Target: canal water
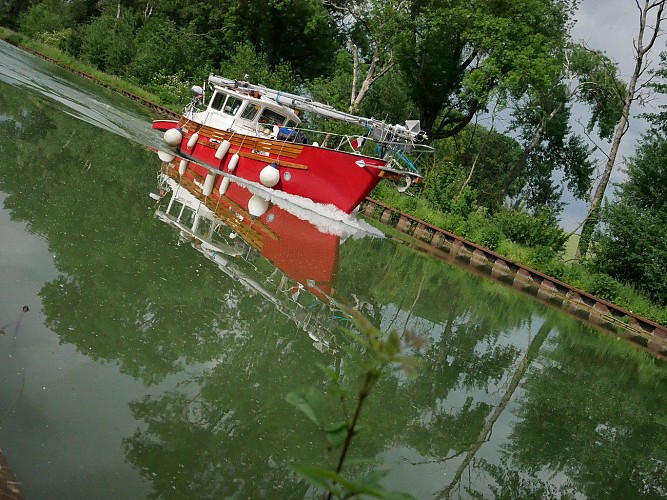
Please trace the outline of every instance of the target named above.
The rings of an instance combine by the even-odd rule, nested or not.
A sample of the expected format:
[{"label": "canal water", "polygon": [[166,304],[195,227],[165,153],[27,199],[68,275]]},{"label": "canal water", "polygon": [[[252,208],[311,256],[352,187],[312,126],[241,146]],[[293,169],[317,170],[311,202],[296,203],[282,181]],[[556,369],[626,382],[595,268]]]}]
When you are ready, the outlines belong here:
[{"label": "canal water", "polygon": [[[187,210],[153,195],[162,163],[148,146],[159,146],[160,137],[150,130],[151,115],[132,102],[0,41],[0,446],[28,498],[107,499],[176,498],[304,498],[315,493],[292,469],[299,464],[335,468],[337,457],[318,428],[285,400],[288,393],[310,387],[323,390],[327,417],[339,418],[342,411],[331,382],[317,365],[330,367],[354,396],[359,368],[348,351],[357,349],[343,330],[355,328],[343,310],[355,309],[382,331],[422,340],[405,351],[419,363],[414,375],[394,368],[382,375],[363,408],[361,430],[352,445],[350,470],[358,475],[386,469],[384,488],[424,498],[665,498],[667,490],[667,367],[643,352],[502,285],[418,253],[376,233],[369,225],[348,219],[327,225],[327,214],[294,216],[286,207],[264,231],[273,239],[251,247],[228,233],[229,252],[207,252],[186,232]],[[299,222],[277,226],[288,216]],[[274,249],[274,242],[293,242]]]}]

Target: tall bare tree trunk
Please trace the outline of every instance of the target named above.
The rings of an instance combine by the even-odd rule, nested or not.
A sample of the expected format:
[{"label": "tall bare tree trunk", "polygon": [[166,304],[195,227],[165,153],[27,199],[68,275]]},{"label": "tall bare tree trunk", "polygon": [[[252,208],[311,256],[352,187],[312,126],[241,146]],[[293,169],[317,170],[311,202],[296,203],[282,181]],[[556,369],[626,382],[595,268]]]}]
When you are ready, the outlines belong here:
[{"label": "tall bare tree trunk", "polygon": [[350,113],[354,114],[358,113],[361,103],[370,89],[373,83],[380,78],[394,66],[391,60],[387,61],[380,67],[380,59],[377,46],[373,50],[373,54],[372,59],[360,88],[357,89],[359,79],[361,75],[361,63],[359,57],[359,49],[348,37],[348,44],[353,57],[353,78],[349,110]]},{"label": "tall bare tree trunk", "polygon": [[114,31],[115,33],[118,29],[118,26],[121,14],[121,2],[122,1],[118,0],[117,5],[117,9],[115,21],[114,26]]},{"label": "tall bare tree trunk", "polygon": [[[590,208],[583,224],[581,236],[577,250],[578,257],[586,258],[593,232],[599,221],[600,212],[603,198],[615,164],[617,154],[622,140],[628,129],[630,110],[633,102],[636,98],[638,90],[637,85],[638,80],[646,68],[646,56],[652,48],[659,33],[667,0],[644,0],[643,8],[640,4],[639,0],[635,0],[639,11],[639,31],[635,46],[635,66],[627,87],[627,91],[624,97],[624,103],[621,117],[615,129],[611,147],[601,179],[590,201]],[[648,25],[648,17],[651,11],[655,11],[655,20],[653,26]],[[644,36],[647,28],[650,34],[648,42],[644,46]]]}]

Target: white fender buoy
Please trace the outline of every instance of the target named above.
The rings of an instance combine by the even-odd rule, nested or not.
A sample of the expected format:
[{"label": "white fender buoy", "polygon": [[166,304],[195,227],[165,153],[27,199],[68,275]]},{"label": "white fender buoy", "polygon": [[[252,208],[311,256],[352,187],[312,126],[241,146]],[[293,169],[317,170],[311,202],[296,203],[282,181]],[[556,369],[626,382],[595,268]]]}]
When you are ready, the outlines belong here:
[{"label": "white fender buoy", "polygon": [[179,128],[172,128],[165,131],[163,138],[164,142],[169,146],[174,147],[180,144],[182,140],[182,134]]},{"label": "white fender buoy", "polygon": [[318,142],[314,142],[313,141],[312,146],[317,147],[319,147],[319,143]]},{"label": "white fender buoy", "polygon": [[192,149],[196,144],[198,140],[199,136],[199,134],[195,132],[190,138],[187,144],[187,147],[188,149]]},{"label": "white fender buoy", "polygon": [[260,172],[259,179],[262,184],[267,187],[274,187],[280,180],[280,173],[277,164],[273,163],[273,164],[265,166]]},{"label": "white fender buoy", "polygon": [[236,168],[239,161],[239,154],[238,152],[233,155],[232,156],[229,162],[228,167],[228,172],[233,172]]},{"label": "white fender buoy", "polygon": [[269,201],[257,195],[253,195],[248,201],[248,211],[252,217],[259,217],[263,215],[269,208]]},{"label": "white fender buoy", "polygon": [[220,144],[214,156],[221,161],[227,153],[229,149],[231,144],[228,140],[223,140]]},{"label": "white fender buoy", "polygon": [[180,176],[183,176],[185,173],[187,169],[188,164],[189,164],[188,160],[184,159],[181,159],[179,164],[179,168],[178,172]]},{"label": "white fender buoy", "polygon": [[209,172],[206,177],[204,183],[202,190],[203,195],[206,196],[210,196],[212,192],[215,182],[216,176],[213,172]]},{"label": "white fender buoy", "polygon": [[160,159],[164,162],[170,162],[174,160],[175,156],[169,153],[161,151],[158,151],[158,155]]},{"label": "white fender buoy", "polygon": [[230,179],[227,177],[223,177],[223,178],[219,187],[219,191],[220,195],[224,195],[230,184]]}]

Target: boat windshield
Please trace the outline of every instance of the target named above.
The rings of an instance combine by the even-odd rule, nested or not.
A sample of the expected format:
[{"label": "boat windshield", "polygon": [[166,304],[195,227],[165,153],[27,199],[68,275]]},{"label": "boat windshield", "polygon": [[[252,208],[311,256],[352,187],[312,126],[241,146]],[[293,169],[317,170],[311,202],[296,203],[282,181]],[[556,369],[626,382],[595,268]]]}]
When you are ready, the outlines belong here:
[{"label": "boat windshield", "polygon": [[285,121],[286,117],[269,108],[265,108],[262,113],[259,119],[259,124],[282,125]]},{"label": "boat windshield", "polygon": [[251,121],[255,118],[260,108],[258,105],[248,102],[243,110],[241,114],[241,118],[246,120]]},{"label": "boat windshield", "polygon": [[229,115],[234,116],[238,111],[243,103],[243,101],[236,97],[219,92],[216,92],[211,100],[210,107],[217,110]]}]

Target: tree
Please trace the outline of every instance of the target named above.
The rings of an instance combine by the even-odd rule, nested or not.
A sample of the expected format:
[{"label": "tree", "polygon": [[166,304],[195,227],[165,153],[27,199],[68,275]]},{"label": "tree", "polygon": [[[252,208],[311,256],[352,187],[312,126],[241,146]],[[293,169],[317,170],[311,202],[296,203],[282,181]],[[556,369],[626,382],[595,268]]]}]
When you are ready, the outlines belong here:
[{"label": "tree", "polygon": [[345,34],[347,41],[347,48],[352,55],[353,59],[352,77],[349,109],[350,113],[358,113],[362,102],[374,84],[394,67],[394,62],[392,48],[392,39],[396,32],[396,14],[401,7],[401,1],[373,0],[369,1],[343,0],[329,0],[324,3],[329,6],[336,17],[339,29]]},{"label": "tree", "polygon": [[[445,211],[451,211],[458,203],[468,187],[476,193],[478,204],[495,211],[501,208],[504,202],[503,188],[509,171],[521,153],[519,146],[516,141],[507,136],[480,126],[469,125],[456,136],[439,141],[436,150],[436,162],[427,171],[424,186],[424,196],[431,201],[433,205]],[[517,194],[526,179],[515,179],[517,182],[510,182],[510,194]]]},{"label": "tree", "polygon": [[617,78],[617,67],[602,53],[577,44],[570,44],[560,54],[562,66],[547,87],[533,86],[514,104],[513,121],[511,127],[518,135],[523,147],[521,158],[515,163],[507,176],[506,191],[517,176],[524,175],[527,180],[524,190],[516,202],[525,201],[528,207],[534,209],[545,205],[557,212],[561,207],[562,186],[555,186],[554,173],[559,170],[567,186],[577,198],[583,199],[589,194],[594,163],[588,158],[592,151],[581,137],[572,131],[571,120],[571,103],[582,103],[590,109],[591,115],[587,128],[588,132],[596,129],[600,137],[610,139],[621,112],[624,83]]},{"label": "tree", "polygon": [[0,0],[0,25],[7,26],[14,29],[18,26],[19,15],[23,12],[27,11],[30,7],[39,2],[22,0]]},{"label": "tree", "polygon": [[[249,0],[228,0],[218,13],[210,7],[210,2],[198,2],[202,4],[197,10],[189,9],[198,33],[208,33],[207,38],[212,44],[209,59],[214,66],[233,56],[234,48],[241,42],[250,41],[257,53],[265,54],[270,67],[275,68],[285,63],[289,63],[302,80],[329,73],[336,52],[344,42],[340,38],[333,19],[319,0]],[[184,24],[182,20],[178,24]]]},{"label": "tree", "polygon": [[545,85],[560,68],[560,59],[556,57],[564,45],[567,33],[567,21],[571,11],[570,2],[557,0],[519,0],[511,2],[465,1],[461,0],[424,2],[416,1],[406,2],[400,20],[401,28],[396,37],[395,50],[397,63],[408,84],[410,97],[419,108],[422,127],[434,139],[456,135],[495,99],[502,101],[507,97],[523,95],[530,85]]},{"label": "tree", "polygon": [[512,2],[489,2],[485,0],[441,0],[426,2],[420,0],[390,1],[328,0],[327,4],[337,16],[339,27],[350,39],[349,48],[355,59],[350,110],[358,109],[367,92],[382,77],[398,70],[406,84],[404,99],[413,102],[418,111],[422,127],[432,139],[451,137],[459,132],[495,98],[523,94],[530,84],[549,77],[558,65],[556,55],[565,43],[568,18],[572,10],[571,0],[519,0]]},{"label": "tree", "polygon": [[118,75],[125,75],[135,55],[136,18],[132,12],[122,14],[118,19],[109,15],[103,15],[84,27],[82,36],[81,57],[103,71]]},{"label": "tree", "polygon": [[660,304],[667,305],[667,166],[667,137],[662,133],[652,133],[644,138],[636,155],[629,164],[627,181],[622,184],[617,192],[618,199],[606,207],[602,213],[604,228],[595,239],[595,254],[592,262],[598,270],[608,274],[621,281],[628,282]]},{"label": "tree", "polygon": [[70,17],[68,13],[70,5],[62,0],[46,0],[46,1],[36,4],[20,16],[20,28],[22,32],[32,37],[37,37],[43,33],[60,31],[70,25]]},{"label": "tree", "polygon": [[[129,67],[129,73],[143,83],[149,82],[153,76],[158,73],[173,75],[181,72],[190,75],[195,74],[206,62],[202,55],[205,51],[205,44],[201,38],[193,34],[189,27],[179,28],[175,23],[162,17],[154,16],[147,20],[137,31],[134,39],[136,46],[136,53]],[[163,43],[168,39],[170,43]]]},{"label": "tree", "polygon": [[599,221],[599,216],[603,198],[613,170],[620,145],[629,128],[630,112],[633,102],[639,98],[642,91],[646,86],[638,81],[646,69],[648,64],[647,57],[654,45],[658,36],[661,32],[661,24],[665,17],[665,8],[667,0],[644,0],[643,5],[636,0],[637,7],[639,11],[639,24],[637,38],[634,43],[635,53],[635,64],[623,98],[623,107],[621,117],[615,128],[611,146],[600,181],[590,200],[590,207],[584,222],[578,247],[578,254],[585,258],[587,254],[592,234]]}]

